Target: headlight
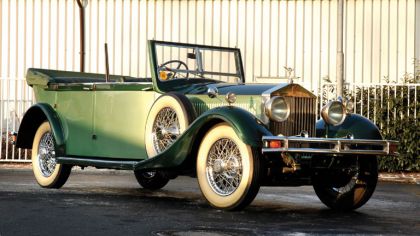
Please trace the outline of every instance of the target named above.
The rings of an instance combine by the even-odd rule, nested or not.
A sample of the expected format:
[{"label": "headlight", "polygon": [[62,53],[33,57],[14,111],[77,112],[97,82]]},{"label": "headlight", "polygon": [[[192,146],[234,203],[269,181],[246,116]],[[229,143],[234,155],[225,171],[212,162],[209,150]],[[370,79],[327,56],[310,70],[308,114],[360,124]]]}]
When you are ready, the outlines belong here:
[{"label": "headlight", "polygon": [[290,108],[289,105],[284,98],[285,97],[274,96],[276,97],[273,97],[265,103],[265,114],[272,120],[277,122],[281,122],[286,120],[289,116],[290,112]]},{"label": "headlight", "polygon": [[334,126],[340,125],[344,122],[346,115],[346,111],[345,107],[342,102],[336,101],[330,101],[323,107],[321,111],[321,115],[323,119],[325,122]]}]

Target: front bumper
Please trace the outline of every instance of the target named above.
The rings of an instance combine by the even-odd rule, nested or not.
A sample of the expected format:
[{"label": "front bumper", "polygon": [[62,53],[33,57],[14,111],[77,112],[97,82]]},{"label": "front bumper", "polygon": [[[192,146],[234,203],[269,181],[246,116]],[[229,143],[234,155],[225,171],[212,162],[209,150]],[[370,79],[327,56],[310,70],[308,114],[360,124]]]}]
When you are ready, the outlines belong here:
[{"label": "front bumper", "polygon": [[263,144],[262,153],[280,152],[301,153],[326,154],[344,154],[367,155],[398,155],[397,149],[398,145],[398,141],[384,140],[351,139],[345,138],[318,138],[294,136],[263,136],[262,140]]}]

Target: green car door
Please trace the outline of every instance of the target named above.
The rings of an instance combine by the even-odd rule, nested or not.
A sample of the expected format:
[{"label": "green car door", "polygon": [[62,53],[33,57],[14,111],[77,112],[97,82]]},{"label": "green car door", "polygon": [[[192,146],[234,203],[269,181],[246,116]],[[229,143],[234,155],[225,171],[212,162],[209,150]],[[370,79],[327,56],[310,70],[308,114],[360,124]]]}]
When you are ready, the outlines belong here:
[{"label": "green car door", "polygon": [[93,111],[93,127],[92,131],[93,149],[93,156],[100,157],[108,157],[126,159],[145,159],[147,156],[144,145],[144,131],[148,113],[154,101],[158,94],[153,91],[142,91],[147,89],[150,84],[106,84],[97,85],[94,95]]}]

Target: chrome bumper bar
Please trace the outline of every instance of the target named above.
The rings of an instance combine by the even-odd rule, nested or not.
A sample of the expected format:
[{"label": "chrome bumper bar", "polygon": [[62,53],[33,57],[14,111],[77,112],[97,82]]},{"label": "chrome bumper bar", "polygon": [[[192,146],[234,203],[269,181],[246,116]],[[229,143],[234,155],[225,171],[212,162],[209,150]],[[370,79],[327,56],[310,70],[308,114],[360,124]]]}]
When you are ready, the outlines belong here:
[{"label": "chrome bumper bar", "polygon": [[351,139],[341,138],[318,138],[294,136],[263,136],[262,140],[263,144],[262,153],[279,152],[307,153],[322,154],[346,154],[369,155],[398,155],[397,149],[398,141],[384,140]]}]

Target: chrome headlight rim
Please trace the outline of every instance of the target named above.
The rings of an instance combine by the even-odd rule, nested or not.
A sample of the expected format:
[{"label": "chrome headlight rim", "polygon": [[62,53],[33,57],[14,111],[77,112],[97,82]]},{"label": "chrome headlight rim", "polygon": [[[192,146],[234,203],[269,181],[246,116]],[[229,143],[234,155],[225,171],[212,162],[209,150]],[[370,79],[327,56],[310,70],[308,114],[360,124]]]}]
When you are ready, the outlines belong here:
[{"label": "chrome headlight rim", "polygon": [[[321,110],[321,116],[324,121],[329,124],[335,126],[341,125],[345,120],[347,115],[347,110],[345,105],[340,101],[334,100],[336,101],[329,101]],[[339,105],[341,109],[341,119],[337,121],[334,121],[330,116],[330,110],[333,105]]]},{"label": "chrome headlight rim", "polygon": [[[265,103],[264,108],[266,116],[271,120],[277,122],[282,122],[287,120],[290,114],[290,106],[287,102],[285,98],[280,96],[273,96]],[[283,101],[283,105],[284,103],[286,106],[286,111],[282,117],[277,116],[273,111],[273,104],[279,99]]]}]

